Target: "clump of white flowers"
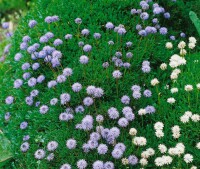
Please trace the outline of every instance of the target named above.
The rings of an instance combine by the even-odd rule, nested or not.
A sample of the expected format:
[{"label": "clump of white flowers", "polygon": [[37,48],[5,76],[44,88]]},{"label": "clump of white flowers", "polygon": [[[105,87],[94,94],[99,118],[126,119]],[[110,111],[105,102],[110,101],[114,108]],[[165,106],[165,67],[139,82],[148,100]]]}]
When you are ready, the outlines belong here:
[{"label": "clump of white flowers", "polygon": [[155,150],[153,148],[149,148],[147,149],[141,153],[141,157],[147,159],[155,154]]},{"label": "clump of white flowers", "polygon": [[156,130],[155,133],[156,137],[160,138],[164,137],[164,131],[163,133],[164,124],[161,122],[156,122],[154,125],[154,129]]},{"label": "clump of white flowers", "polygon": [[176,80],[181,72],[181,70],[179,69],[174,69],[171,74],[170,77],[172,80]]},{"label": "clump of white flowers", "polygon": [[196,41],[197,42],[195,38],[194,37],[190,37],[189,40],[188,46],[190,49],[194,49],[196,45]]},{"label": "clump of white flowers", "polygon": [[157,157],[155,160],[155,165],[159,167],[166,165],[167,165],[171,164],[173,160],[171,156],[167,156],[163,155],[162,157]]},{"label": "clump of white flowers", "polygon": [[176,54],[175,54],[171,56],[169,65],[171,66],[169,67],[175,68],[181,65],[185,65],[186,63],[186,62],[185,58],[182,57]]},{"label": "clump of white flowers", "polygon": [[173,138],[177,139],[181,136],[180,131],[181,130],[179,126],[177,125],[176,125],[171,128],[172,132],[173,136],[172,134]]},{"label": "clump of white flowers", "polygon": [[180,117],[180,121],[183,123],[188,123],[190,119],[194,122],[199,122],[200,120],[200,115],[196,114],[192,114],[192,112],[188,111],[186,111],[184,115]]},{"label": "clump of white flowers", "polygon": [[167,147],[163,144],[159,144],[158,148],[161,153],[163,154],[167,152]]},{"label": "clump of white flowers", "polygon": [[137,137],[133,138],[133,144],[139,146],[145,146],[147,142],[146,138],[144,137]]},{"label": "clump of white flowers", "polygon": [[184,154],[185,150],[185,145],[184,147],[183,143],[177,143],[175,147],[171,148],[168,149],[168,153],[173,156],[177,156],[175,155],[180,156],[183,154]]}]

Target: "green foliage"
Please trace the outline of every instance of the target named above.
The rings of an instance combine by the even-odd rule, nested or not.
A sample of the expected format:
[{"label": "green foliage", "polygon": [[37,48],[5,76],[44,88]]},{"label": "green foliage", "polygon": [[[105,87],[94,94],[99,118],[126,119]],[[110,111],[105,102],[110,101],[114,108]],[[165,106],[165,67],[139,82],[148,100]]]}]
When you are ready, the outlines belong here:
[{"label": "green foliage", "polygon": [[0,132],[0,167],[3,167],[10,159],[11,157],[12,159],[13,155],[11,151],[11,144],[9,140],[5,137],[1,131]]},{"label": "green foliage", "polygon": [[[121,130],[121,134],[117,141],[126,143],[127,148],[124,157],[128,157],[131,154],[135,154],[139,157],[142,151],[150,147],[156,149],[156,156],[163,156],[157,149],[159,144],[165,144],[168,148],[176,145],[177,142],[183,142],[186,146],[186,152],[190,153],[194,155],[194,166],[199,164],[200,155],[194,147],[198,140],[199,130],[199,123],[182,124],[179,119],[182,114],[189,109],[196,113],[200,108],[196,94],[192,95],[190,99],[192,104],[188,108],[188,95],[184,91],[184,85],[189,84],[196,85],[200,80],[197,72],[199,72],[200,62],[193,64],[195,59],[199,59],[197,55],[191,55],[186,58],[189,64],[185,67],[181,66],[182,73],[177,82],[172,83],[169,77],[172,70],[169,66],[164,73],[158,66],[163,62],[168,63],[170,56],[175,53],[179,52],[176,48],[169,50],[165,49],[165,44],[170,38],[157,34],[142,38],[138,36],[135,27],[139,22],[138,17],[134,17],[130,15],[130,10],[134,7],[139,9],[139,0],[134,1],[130,0],[123,1],[109,0],[97,0],[93,1],[83,0],[77,3],[77,0],[38,0],[35,6],[23,19],[19,25],[12,42],[13,47],[9,56],[4,64],[0,64],[0,117],[1,121],[0,126],[8,139],[11,141],[12,150],[14,151],[15,165],[17,169],[23,168],[32,169],[38,168],[43,169],[59,168],[62,164],[67,163],[72,164],[72,169],[76,168],[76,163],[78,159],[86,159],[90,165],[96,160],[100,158],[104,162],[108,160],[114,161],[118,169],[123,169],[124,167],[119,159],[118,161],[107,155],[101,156],[95,151],[87,154],[83,153],[81,146],[89,139],[89,133],[79,130],[75,130],[75,125],[81,121],[85,114],[90,114],[94,116],[101,114],[105,116],[104,127],[110,128],[117,125],[117,121],[110,121],[107,112],[108,108],[115,107],[119,110],[121,117],[124,106],[119,99],[125,94],[132,97],[131,86],[137,84],[142,86],[142,91],[145,89],[151,89],[153,95],[150,99],[142,97],[140,100],[132,100],[130,105],[134,110],[136,118],[129,126],[137,128],[138,132],[137,136],[143,136],[147,138],[147,144],[144,148],[136,147],[132,144],[132,138],[129,134],[127,129]],[[59,104],[51,107],[48,113],[43,116],[39,112],[39,107],[31,106],[26,105],[24,100],[34,88],[27,87],[27,80],[21,89],[14,89],[13,84],[14,80],[21,78],[24,72],[21,68],[23,63],[28,62],[32,65],[35,61],[31,59],[29,54],[25,51],[20,51],[19,47],[23,36],[28,35],[31,37],[30,45],[38,42],[39,38],[49,31],[54,32],[55,38],[61,38],[64,44],[56,48],[63,53],[62,67],[54,69],[39,59],[41,67],[38,71],[29,70],[34,78],[41,74],[45,75],[46,79],[44,84],[38,84],[37,87],[40,93],[36,100],[48,105],[50,100],[55,97],[59,98],[60,94],[66,92],[70,93],[71,97],[70,106],[74,108],[77,104],[82,104],[82,99],[87,96],[85,90],[88,85],[94,85],[104,89],[105,93],[104,98],[95,100],[95,105],[86,109],[84,114],[75,114],[74,120],[66,123],[59,120],[59,114],[65,111],[66,107]],[[112,78],[112,73],[116,68],[111,61],[116,51],[122,51],[124,62],[128,62],[132,65],[130,69],[119,68],[123,74],[123,78],[118,80],[118,89],[119,95],[117,96],[116,80]],[[55,160],[51,162],[44,160],[35,160],[34,155],[35,151],[40,148],[46,149],[47,143],[52,140],[56,140],[59,144],[59,148],[55,151]],[[64,67],[69,67],[73,69],[73,76],[68,79],[64,84],[58,84],[53,90],[46,87],[48,81],[55,79],[62,71]],[[91,44],[93,47],[92,51],[89,55],[90,58],[89,65],[81,65],[78,58],[85,53],[77,45],[78,41],[83,41],[87,44]],[[116,25],[123,24],[128,33],[121,38],[113,32],[105,31],[105,25],[109,20]],[[181,92],[174,95],[177,101],[176,105],[170,105],[166,103],[167,98],[171,97],[170,91],[165,89],[166,85],[179,88]],[[162,121],[165,125],[164,129],[165,137],[158,139],[155,135],[153,126],[156,121]],[[144,108],[148,105],[153,105],[157,110],[155,114],[150,114],[143,117],[139,116],[137,112],[140,108]],[[30,134],[30,148],[27,153],[20,152],[20,147],[22,143],[22,139],[25,134]],[[165,168],[188,168],[188,165],[182,159],[175,157],[172,164]],[[171,135],[171,126],[180,124],[182,136],[177,140],[173,139]],[[73,150],[66,149],[66,140],[73,137],[78,141],[77,149]],[[141,66],[143,60],[149,60],[151,63],[151,74],[146,74],[142,73]],[[60,19],[59,22],[48,24],[44,22],[44,17],[53,15],[58,15]],[[71,90],[71,85],[76,82],[80,82],[84,88],[78,95]],[[15,96],[15,100],[13,105],[5,105],[5,98],[9,95]],[[160,80],[160,84],[157,89],[150,85],[150,80],[156,77]],[[80,30],[88,27],[91,35],[88,37],[79,36]],[[37,20],[38,24],[34,29],[30,29],[27,24],[32,19]],[[174,27],[168,23],[166,23],[170,28],[170,34],[178,34],[182,27],[177,28],[174,32]],[[13,58],[18,51],[24,55],[20,62],[16,62]],[[25,130],[20,130],[20,123],[24,121],[28,121],[28,128]],[[95,32],[101,33],[103,37],[99,40],[94,40],[92,36]],[[154,158],[150,158],[148,167],[149,169],[156,168],[154,164]],[[4,116],[7,111],[11,112],[11,118],[8,122],[4,120]],[[83,22],[79,27],[73,21],[78,17],[82,18]],[[110,66],[107,70],[102,68],[102,63],[106,61],[110,62]],[[73,39],[66,41],[63,37],[68,33],[73,34]],[[131,52],[135,55],[132,59],[128,59],[124,56],[127,52]],[[133,42],[132,48],[126,48],[125,43],[129,41]],[[115,46],[108,46],[108,40],[114,40]],[[41,44],[40,50],[46,45],[52,45],[53,40],[45,44]],[[178,38],[172,44],[176,47],[180,39]],[[147,25],[152,21],[146,21],[142,24]],[[111,152],[113,147],[109,147],[109,153]],[[178,15],[173,17],[177,18],[182,17]],[[177,10],[171,5],[172,10]]]},{"label": "green foliage", "polygon": [[190,14],[190,18],[195,26],[200,36],[200,20],[197,16],[197,14],[192,11],[190,11],[189,16]]},{"label": "green foliage", "polygon": [[164,6],[168,13],[169,11],[171,15],[171,18],[168,22],[167,20],[167,25],[175,30],[180,34],[182,32],[186,33],[186,35],[191,35],[196,36],[199,34],[197,34],[194,26],[189,18],[189,13],[191,10],[195,12],[199,17],[200,15],[200,5],[199,0],[176,0],[176,2],[172,2],[172,0],[167,1],[165,0],[158,0],[158,2]]}]

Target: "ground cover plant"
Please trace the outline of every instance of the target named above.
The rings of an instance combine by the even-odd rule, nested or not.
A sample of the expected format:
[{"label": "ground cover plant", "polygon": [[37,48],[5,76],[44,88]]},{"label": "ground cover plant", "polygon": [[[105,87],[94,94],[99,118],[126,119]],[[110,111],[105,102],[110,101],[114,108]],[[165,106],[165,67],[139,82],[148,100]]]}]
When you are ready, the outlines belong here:
[{"label": "ground cover plant", "polygon": [[[6,138],[11,142],[12,158],[5,164],[3,168],[25,168],[29,169],[36,168],[45,169],[49,168],[72,169],[76,168],[80,169],[89,168],[97,169],[150,168],[190,168],[195,169],[200,166],[199,115],[199,101],[200,81],[198,73],[200,69],[198,39],[168,25],[171,17],[170,10],[153,1],[118,1],[117,4],[115,0],[87,1],[83,0],[78,3],[74,0],[67,1],[61,0],[52,1],[38,0],[33,8],[21,22],[12,41],[12,47],[9,55],[1,66],[0,83],[0,105],[1,129]],[[169,1],[171,7],[176,1]]]}]

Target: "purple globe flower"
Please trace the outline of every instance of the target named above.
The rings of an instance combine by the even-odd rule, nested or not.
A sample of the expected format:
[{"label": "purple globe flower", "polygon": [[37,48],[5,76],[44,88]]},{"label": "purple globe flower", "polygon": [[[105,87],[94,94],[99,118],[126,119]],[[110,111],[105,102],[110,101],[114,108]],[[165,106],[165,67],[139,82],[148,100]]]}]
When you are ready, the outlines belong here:
[{"label": "purple globe flower", "polygon": [[63,105],[69,102],[70,102],[71,98],[70,94],[66,93],[64,93],[60,95],[61,105]]},{"label": "purple globe flower", "polygon": [[132,95],[133,97],[133,98],[137,100],[141,98],[141,93],[138,91],[134,91]]},{"label": "purple globe flower", "polygon": [[142,30],[142,26],[139,24],[136,25],[136,30],[138,30],[138,31]]},{"label": "purple globe flower", "polygon": [[30,20],[28,24],[29,27],[32,28],[36,26],[37,25],[37,21],[33,20]]},{"label": "purple globe flower", "polygon": [[164,12],[164,17],[167,19],[171,18],[170,17],[170,13],[166,12],[165,14]]},{"label": "purple globe flower", "polygon": [[23,137],[23,141],[28,141],[30,138],[30,136],[28,135],[26,135]]},{"label": "purple globe flower", "polygon": [[166,35],[168,32],[167,28],[163,27],[162,26],[159,30],[161,35]]},{"label": "purple globe flower", "polygon": [[20,79],[18,79],[14,81],[14,88],[18,89],[19,88],[23,85],[23,81]]},{"label": "purple globe flower", "polygon": [[97,160],[97,161],[94,162],[92,166],[93,168],[94,169],[104,169],[104,165],[102,161]]},{"label": "purple globe flower", "polygon": [[93,117],[89,115],[86,115],[83,119],[81,125],[82,125],[82,129],[88,131],[92,129],[93,127]]},{"label": "purple globe flower", "polygon": [[92,98],[90,97],[86,97],[85,99],[84,97],[83,104],[86,106],[91,106],[93,103],[94,102]]},{"label": "purple globe flower", "polygon": [[19,61],[22,57],[22,54],[21,53],[17,53],[14,58],[15,61]]},{"label": "purple globe flower", "polygon": [[151,114],[155,113],[156,110],[154,106],[150,106],[148,105],[145,109],[148,114]]},{"label": "purple globe flower", "polygon": [[28,142],[24,142],[20,147],[20,150],[23,152],[27,152],[29,148],[29,143]]},{"label": "purple globe flower", "polygon": [[140,89],[142,88],[138,85],[133,85],[131,88],[131,90],[134,92],[142,90]]},{"label": "purple globe flower", "polygon": [[174,41],[176,39],[175,36],[170,36],[170,39]]},{"label": "purple globe flower", "polygon": [[60,39],[55,39],[53,44],[55,45],[53,46],[58,46],[63,44],[63,41]]},{"label": "purple globe flower", "polygon": [[27,128],[28,127],[28,123],[27,122],[23,122],[20,124],[20,128],[23,130]]},{"label": "purple globe flower", "polygon": [[92,46],[88,44],[87,44],[83,47],[83,51],[86,52],[90,52],[92,50]]},{"label": "purple globe flower", "polygon": [[125,128],[123,127],[127,127],[129,123],[127,119],[122,117],[122,119],[121,117],[118,121],[118,124],[119,126]]},{"label": "purple globe flower", "polygon": [[98,154],[103,155],[101,154],[106,154],[108,150],[108,149],[107,145],[103,144],[100,144],[97,149],[98,153]]},{"label": "purple globe flower", "polygon": [[50,39],[54,37],[54,34],[51,32],[47,32],[44,36],[48,39]]},{"label": "purple globe flower", "polygon": [[24,36],[22,40],[24,42],[28,42],[32,39],[28,36]]},{"label": "purple globe flower", "polygon": [[124,95],[121,99],[121,101],[122,103],[127,105],[128,104],[130,103],[130,97],[126,95]]},{"label": "purple globe flower", "polygon": [[96,149],[98,146],[98,142],[95,140],[89,140],[88,143],[90,149]]},{"label": "purple globe flower", "polygon": [[45,36],[41,36],[40,39],[40,43],[47,43],[49,39],[48,37],[44,35]]},{"label": "purple globe flower", "polygon": [[33,97],[29,96],[25,98],[25,100],[26,104],[30,106],[33,105]]},{"label": "purple globe flower", "polygon": [[149,19],[149,14],[146,12],[144,12],[140,14],[140,18],[143,20],[145,20]]},{"label": "purple globe flower", "polygon": [[119,28],[117,32],[118,32],[119,35],[124,35],[126,33],[126,29],[122,27],[120,28]]},{"label": "purple globe flower", "polygon": [[28,86],[30,87],[34,87],[36,85],[37,81],[37,79],[33,77],[29,79],[28,82]]},{"label": "purple globe flower", "polygon": [[129,164],[132,165],[136,165],[138,162],[138,158],[134,155],[130,155],[128,158]]},{"label": "purple globe flower", "polygon": [[43,75],[41,75],[37,77],[37,83],[41,83],[45,80],[45,76]]},{"label": "purple globe flower", "polygon": [[70,149],[75,149],[77,144],[77,141],[74,139],[68,139],[66,143],[67,148]]},{"label": "purple globe flower", "polygon": [[9,27],[9,22],[3,22],[2,25],[3,30],[4,29],[8,29]]},{"label": "purple globe flower", "polygon": [[81,24],[82,23],[82,19],[81,18],[77,18],[74,20],[76,24]]},{"label": "purple globe flower", "polygon": [[30,68],[30,64],[28,63],[24,63],[21,68],[23,69],[21,70],[26,70]]},{"label": "purple globe flower", "polygon": [[131,47],[133,43],[129,41],[129,42],[126,43],[126,46],[127,48]]},{"label": "purple globe flower", "polygon": [[9,105],[13,103],[14,99],[14,97],[13,96],[9,96],[5,99],[5,103]]},{"label": "purple globe flower", "polygon": [[88,29],[83,29],[81,32],[82,35],[84,36],[88,36],[90,32]]},{"label": "purple globe flower", "polygon": [[87,166],[87,162],[83,159],[82,159],[78,161],[77,164],[78,169],[85,169]]},{"label": "purple globe flower", "polygon": [[144,65],[143,67],[142,65],[142,69],[143,73],[149,73],[151,70],[150,66],[146,65]]},{"label": "purple globe flower", "polygon": [[123,156],[123,152],[119,149],[115,148],[112,152],[113,153],[111,153],[113,158],[118,159],[119,159]]},{"label": "purple globe flower", "polygon": [[112,22],[107,22],[105,26],[106,28],[106,29],[110,30],[114,28],[114,26]]},{"label": "purple globe flower", "polygon": [[141,30],[137,33],[141,36],[147,36],[147,32],[145,30]]},{"label": "purple globe flower", "polygon": [[26,50],[28,48],[28,44],[26,42],[22,42],[20,45],[20,49],[22,50]]},{"label": "purple globe flower", "polygon": [[71,39],[72,39],[72,35],[70,34],[66,34],[65,37],[66,40]]},{"label": "purple globe flower", "polygon": [[158,18],[154,18],[152,21],[153,24],[157,24],[158,22]]},{"label": "purple globe flower", "polygon": [[116,108],[112,107],[109,109],[108,110],[108,114],[110,119],[115,119],[119,118],[119,113]]},{"label": "purple globe flower", "polygon": [[186,37],[185,33],[181,32],[183,33],[180,33],[180,37],[185,38]]},{"label": "purple globe flower", "polygon": [[4,118],[7,122],[9,120],[11,116],[10,112],[7,112],[4,116]]},{"label": "purple globe flower", "polygon": [[114,169],[114,163],[109,161],[107,162],[105,162],[104,165],[104,169]]},{"label": "purple globe flower", "polygon": [[151,91],[147,89],[147,91],[146,89],[143,93],[144,96],[148,98],[152,96],[152,92]]},{"label": "purple globe flower", "polygon": [[46,114],[47,113],[49,109],[48,106],[44,105],[42,105],[39,110],[41,114]]},{"label": "purple globe flower", "polygon": [[100,39],[101,38],[101,34],[99,33],[94,33],[93,37],[96,39]]}]

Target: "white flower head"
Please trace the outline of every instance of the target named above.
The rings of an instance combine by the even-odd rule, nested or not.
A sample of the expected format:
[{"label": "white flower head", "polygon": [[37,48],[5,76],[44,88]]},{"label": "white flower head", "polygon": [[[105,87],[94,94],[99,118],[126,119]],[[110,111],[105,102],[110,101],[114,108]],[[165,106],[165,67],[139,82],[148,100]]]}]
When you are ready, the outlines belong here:
[{"label": "white flower head", "polygon": [[193,90],[193,86],[191,85],[185,85],[185,89],[184,87],[185,91],[189,92]]},{"label": "white flower head", "polygon": [[167,101],[168,103],[172,104],[176,102],[177,101],[173,98],[168,98]]},{"label": "white flower head", "polygon": [[166,70],[167,68],[167,64],[166,63],[162,63],[160,66],[161,71],[162,70]]},{"label": "white flower head", "polygon": [[173,48],[173,44],[171,42],[167,42],[165,46],[167,49],[172,49]]},{"label": "white flower head", "polygon": [[181,41],[178,45],[179,50],[180,49],[184,49],[186,47],[186,43],[183,41]]},{"label": "white flower head", "polygon": [[158,84],[159,84],[159,82],[157,78],[155,78],[151,80],[151,85],[154,86]]},{"label": "white flower head", "polygon": [[193,156],[190,154],[185,154],[184,157],[184,161],[187,163],[191,163],[193,160]]}]

